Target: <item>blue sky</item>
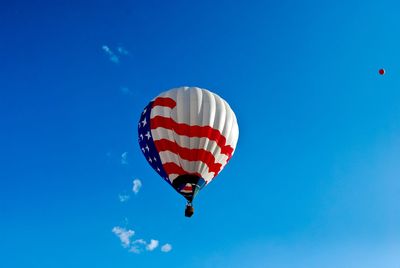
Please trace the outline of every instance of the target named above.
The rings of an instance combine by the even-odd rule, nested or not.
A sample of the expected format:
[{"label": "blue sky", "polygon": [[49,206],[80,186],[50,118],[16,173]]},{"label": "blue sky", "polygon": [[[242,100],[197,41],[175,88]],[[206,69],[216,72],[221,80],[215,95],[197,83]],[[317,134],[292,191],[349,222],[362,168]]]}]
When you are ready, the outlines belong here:
[{"label": "blue sky", "polygon": [[[0,185],[0,267],[227,267],[400,267],[400,261],[400,104],[400,25],[397,1],[270,1],[150,1],[14,1],[1,4],[0,13],[0,120],[1,126]],[[227,100],[237,115],[240,131],[237,149],[230,163],[212,183],[200,193],[196,201],[196,213],[190,220],[182,216],[185,200],[157,176],[144,159],[136,143],[136,126],[141,111],[148,101],[164,90],[183,85],[208,88]],[[112,231],[116,227],[134,231],[129,241],[143,239],[148,245],[151,239],[159,241],[159,246],[150,252],[141,242],[141,253],[130,252]],[[134,179],[140,179],[142,186],[136,195],[132,190]],[[171,252],[161,252],[160,248],[167,243],[173,246]],[[377,75],[380,67],[386,68],[386,76]],[[124,202],[119,201],[121,196],[128,196]]]}]

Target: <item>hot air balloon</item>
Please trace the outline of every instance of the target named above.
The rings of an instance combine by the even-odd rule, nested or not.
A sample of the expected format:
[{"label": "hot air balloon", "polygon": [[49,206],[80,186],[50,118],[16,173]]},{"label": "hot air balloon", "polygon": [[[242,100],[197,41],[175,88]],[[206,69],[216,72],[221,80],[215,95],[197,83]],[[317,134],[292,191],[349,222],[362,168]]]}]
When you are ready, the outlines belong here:
[{"label": "hot air balloon", "polygon": [[187,202],[184,216],[191,217],[194,211],[193,201],[197,194],[218,175],[231,158],[235,150],[239,134],[239,130],[236,117],[228,103],[216,94],[204,89],[196,87],[182,87],[172,89],[162,93],[152,100],[143,110],[138,125],[138,138],[140,149],[151,167],[169,184],[180,194],[186,198]]}]

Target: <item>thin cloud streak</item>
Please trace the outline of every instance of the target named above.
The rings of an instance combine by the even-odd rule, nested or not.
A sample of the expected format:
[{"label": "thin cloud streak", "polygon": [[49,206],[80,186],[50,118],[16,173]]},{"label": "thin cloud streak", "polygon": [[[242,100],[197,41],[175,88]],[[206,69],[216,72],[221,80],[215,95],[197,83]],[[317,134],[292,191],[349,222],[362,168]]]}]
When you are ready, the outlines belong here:
[{"label": "thin cloud streak", "polygon": [[107,45],[103,45],[102,48],[102,49],[109,58],[109,60],[117,64],[118,62],[119,64],[119,58]]},{"label": "thin cloud streak", "polygon": [[116,64],[118,64],[120,61],[120,56],[127,56],[129,55],[129,51],[123,47],[122,46],[118,46],[115,53],[110,47],[106,45],[102,45],[102,47],[101,47],[104,52],[108,57],[110,61]]}]

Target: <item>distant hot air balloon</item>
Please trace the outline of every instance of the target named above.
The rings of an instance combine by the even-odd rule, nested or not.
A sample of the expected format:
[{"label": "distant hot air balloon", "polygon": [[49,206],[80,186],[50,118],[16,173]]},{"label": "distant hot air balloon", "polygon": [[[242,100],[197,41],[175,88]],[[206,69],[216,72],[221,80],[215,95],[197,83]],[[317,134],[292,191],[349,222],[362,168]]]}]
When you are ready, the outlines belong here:
[{"label": "distant hot air balloon", "polygon": [[381,68],[380,70],[379,68],[379,73],[380,75],[384,75],[385,73],[385,69]]},{"label": "distant hot air balloon", "polygon": [[194,87],[180,87],[162,93],[152,100],[144,109],[140,117],[138,128],[139,142],[140,148],[146,159],[154,170],[179,193],[187,199],[185,216],[190,217],[194,212],[192,204],[193,200],[200,190],[213,180],[229,161],[233,154],[238,140],[239,132],[236,116],[226,101],[217,95],[205,89]]}]

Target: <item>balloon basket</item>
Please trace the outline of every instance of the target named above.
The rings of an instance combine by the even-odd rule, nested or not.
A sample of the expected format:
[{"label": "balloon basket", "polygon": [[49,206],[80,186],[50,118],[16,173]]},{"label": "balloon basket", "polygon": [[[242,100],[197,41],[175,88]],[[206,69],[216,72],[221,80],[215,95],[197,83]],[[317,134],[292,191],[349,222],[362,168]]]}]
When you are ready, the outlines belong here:
[{"label": "balloon basket", "polygon": [[191,217],[194,213],[194,208],[191,204],[187,204],[186,207],[185,212],[185,216],[187,217]]}]

